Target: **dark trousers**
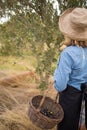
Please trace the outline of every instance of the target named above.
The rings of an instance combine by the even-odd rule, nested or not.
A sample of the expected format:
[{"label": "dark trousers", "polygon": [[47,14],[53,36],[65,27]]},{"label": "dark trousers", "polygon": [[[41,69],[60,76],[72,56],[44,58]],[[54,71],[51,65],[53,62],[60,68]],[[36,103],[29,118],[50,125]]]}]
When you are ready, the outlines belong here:
[{"label": "dark trousers", "polygon": [[81,86],[82,93],[83,95],[83,99],[85,102],[85,124],[87,130],[87,83],[85,84],[84,82]]},{"label": "dark trousers", "polygon": [[64,91],[60,93],[59,102],[62,107],[64,111],[64,118],[61,123],[58,124],[57,129],[58,130],[78,130],[79,128],[79,122],[80,114],[82,99],[82,92],[73,87],[69,86],[67,86],[67,87]]}]

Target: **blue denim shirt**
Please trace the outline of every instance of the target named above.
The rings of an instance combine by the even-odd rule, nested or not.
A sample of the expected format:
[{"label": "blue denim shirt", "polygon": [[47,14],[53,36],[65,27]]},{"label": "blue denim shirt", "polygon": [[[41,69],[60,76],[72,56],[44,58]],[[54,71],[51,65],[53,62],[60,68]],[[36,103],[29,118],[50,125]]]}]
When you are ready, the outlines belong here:
[{"label": "blue denim shirt", "polygon": [[57,64],[57,66],[55,70],[54,75],[53,77],[56,82],[55,81],[54,85],[57,91],[58,90],[60,92],[64,90],[65,88],[66,90],[67,84],[76,88],[79,90],[81,90],[80,87],[81,83],[83,83],[87,82],[87,48],[84,48],[76,46],[70,46],[66,48],[61,52],[61,54],[59,60]]}]

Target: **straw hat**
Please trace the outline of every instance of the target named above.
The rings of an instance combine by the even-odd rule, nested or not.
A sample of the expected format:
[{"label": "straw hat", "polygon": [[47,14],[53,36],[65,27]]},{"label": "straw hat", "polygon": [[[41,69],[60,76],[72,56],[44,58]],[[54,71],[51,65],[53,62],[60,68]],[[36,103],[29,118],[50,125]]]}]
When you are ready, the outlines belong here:
[{"label": "straw hat", "polygon": [[82,41],[86,41],[87,39],[87,9],[83,8],[72,8],[68,9],[60,16],[59,21],[59,26],[60,30],[63,34],[64,35],[69,37],[70,38],[74,40]]}]

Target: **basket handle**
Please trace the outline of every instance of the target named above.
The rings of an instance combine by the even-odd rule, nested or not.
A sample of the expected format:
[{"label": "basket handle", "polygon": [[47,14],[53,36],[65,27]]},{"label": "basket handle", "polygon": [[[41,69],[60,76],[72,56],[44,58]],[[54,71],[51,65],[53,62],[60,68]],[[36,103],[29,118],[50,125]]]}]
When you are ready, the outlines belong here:
[{"label": "basket handle", "polygon": [[[53,81],[50,85],[50,87],[48,87],[48,88],[43,96],[43,98],[41,99],[39,107],[37,108],[37,112],[39,112],[41,108],[41,106],[42,106],[46,96],[50,88],[51,86],[52,88],[52,85],[57,81]],[[57,92],[57,94],[54,101],[55,101],[56,104],[59,94],[59,92]]]}]

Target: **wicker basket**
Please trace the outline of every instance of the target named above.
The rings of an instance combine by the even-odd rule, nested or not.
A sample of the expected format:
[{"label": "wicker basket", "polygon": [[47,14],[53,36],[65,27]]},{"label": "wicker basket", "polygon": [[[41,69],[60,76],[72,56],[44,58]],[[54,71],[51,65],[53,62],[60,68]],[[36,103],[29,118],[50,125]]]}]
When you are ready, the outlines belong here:
[{"label": "wicker basket", "polygon": [[[56,125],[62,121],[64,114],[63,110],[59,103],[55,102],[54,100],[49,97],[45,96],[44,99],[43,103],[41,103],[43,99],[43,96],[42,95],[38,95],[33,97],[32,97],[29,103],[28,114],[29,117],[32,122],[37,126],[43,129],[50,129],[54,127]],[[47,114],[46,116],[45,113],[43,115],[43,110],[46,110],[47,108],[52,114],[51,116],[50,114],[50,118]]]}]

